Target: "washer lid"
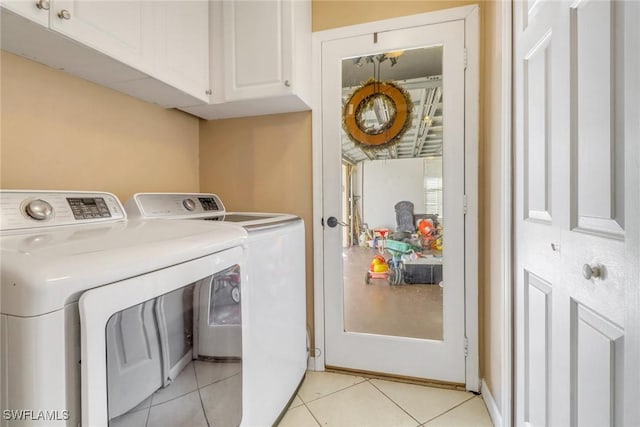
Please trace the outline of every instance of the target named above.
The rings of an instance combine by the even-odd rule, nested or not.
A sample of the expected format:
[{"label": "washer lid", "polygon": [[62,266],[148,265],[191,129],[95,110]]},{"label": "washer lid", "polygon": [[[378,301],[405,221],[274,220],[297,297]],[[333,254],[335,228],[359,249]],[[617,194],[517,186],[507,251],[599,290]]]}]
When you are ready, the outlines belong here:
[{"label": "washer lid", "polygon": [[163,220],[135,221],[33,230],[0,236],[1,306],[1,313],[18,316],[34,316],[61,309],[64,305],[77,300],[83,291],[178,264],[242,244],[247,235],[246,231],[241,227],[199,221]]},{"label": "washer lid", "polygon": [[223,216],[211,218],[201,218],[201,219],[221,221],[236,224],[242,226],[250,232],[255,231],[282,226],[292,222],[302,221],[300,217],[291,214],[271,213],[236,212],[235,212],[233,213],[227,213]]}]

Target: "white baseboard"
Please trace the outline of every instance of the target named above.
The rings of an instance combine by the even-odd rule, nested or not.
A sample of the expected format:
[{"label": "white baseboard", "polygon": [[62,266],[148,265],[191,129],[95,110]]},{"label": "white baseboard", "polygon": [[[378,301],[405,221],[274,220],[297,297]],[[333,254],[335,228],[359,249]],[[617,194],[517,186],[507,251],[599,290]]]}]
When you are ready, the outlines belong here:
[{"label": "white baseboard", "polygon": [[492,421],[495,427],[502,427],[503,423],[502,416],[498,408],[489,388],[484,379],[481,379],[481,394],[487,408]]},{"label": "white baseboard", "polygon": [[316,370],[315,362],[315,358],[313,357],[309,357],[308,360],[307,366],[307,370],[314,371]]}]

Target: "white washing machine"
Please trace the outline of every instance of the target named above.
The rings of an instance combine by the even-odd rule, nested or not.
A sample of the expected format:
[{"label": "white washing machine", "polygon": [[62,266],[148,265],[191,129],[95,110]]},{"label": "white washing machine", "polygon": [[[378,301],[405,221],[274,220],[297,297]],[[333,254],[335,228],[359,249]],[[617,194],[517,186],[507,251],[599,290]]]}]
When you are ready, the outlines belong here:
[{"label": "white washing machine", "polygon": [[[96,426],[116,425],[142,419],[140,406],[162,393],[170,393],[180,383],[179,376],[193,368],[192,360],[198,358],[197,343],[210,346],[212,357],[197,362],[201,368],[228,373],[226,380],[208,384],[206,391],[222,397],[202,409],[209,420],[225,419],[231,424],[239,424],[241,418],[242,384],[241,365],[232,373],[233,361],[226,356],[234,352],[217,339],[220,327],[229,326],[237,333],[242,333],[239,326],[248,308],[233,296],[244,293],[245,252],[243,248],[247,235],[243,228],[189,221],[138,221],[128,221],[123,207],[115,196],[110,193],[13,191],[0,191],[0,310],[0,423],[5,426]],[[143,425],[152,425],[150,416],[156,407],[149,403]]]},{"label": "white washing machine", "polygon": [[[247,263],[247,286],[243,288],[240,297],[244,306],[242,322],[243,406],[242,426],[271,426],[279,419],[293,397],[305,374],[307,365],[305,249],[304,223],[299,217],[287,214],[226,212],[222,202],[216,194],[154,193],[138,193],[124,204],[130,218],[185,220],[190,219],[205,221],[194,221],[214,225],[225,224],[243,227],[249,233],[246,245]],[[201,349],[205,354],[209,349]]]}]

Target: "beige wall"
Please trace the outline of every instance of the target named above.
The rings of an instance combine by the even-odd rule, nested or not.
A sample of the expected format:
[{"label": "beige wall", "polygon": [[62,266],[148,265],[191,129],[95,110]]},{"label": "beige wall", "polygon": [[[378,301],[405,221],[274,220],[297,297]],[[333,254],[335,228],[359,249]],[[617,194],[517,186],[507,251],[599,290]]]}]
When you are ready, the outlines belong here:
[{"label": "beige wall", "polygon": [[479,1],[459,0],[447,0],[443,1],[435,0],[386,1],[382,0],[359,0],[353,1],[331,0],[312,0],[312,25],[313,31],[318,31],[345,26],[358,24],[385,19],[422,13],[479,3]]},{"label": "beige wall", "polygon": [[312,326],[313,300],[312,193],[311,112],[303,112],[246,118],[209,121],[202,121],[200,128],[200,191],[216,193],[221,197],[228,211],[284,212],[296,214],[304,219],[306,232],[307,298],[308,324]]},{"label": "beige wall", "polygon": [[111,191],[124,201],[136,191],[199,191],[198,158],[199,119],[176,110],[168,110],[133,98],[6,52],[1,53],[1,76],[0,189],[66,189]]},{"label": "beige wall", "polygon": [[482,335],[481,372],[500,410],[502,402],[502,379],[503,311],[503,267],[501,255],[503,236],[501,230],[503,221],[501,199],[502,192],[501,137],[502,125],[501,116],[501,62],[502,58],[501,45],[501,7],[499,1],[485,1],[483,5],[483,68],[481,112],[482,134],[481,138],[480,199],[481,224],[480,239],[480,274],[482,322]]}]

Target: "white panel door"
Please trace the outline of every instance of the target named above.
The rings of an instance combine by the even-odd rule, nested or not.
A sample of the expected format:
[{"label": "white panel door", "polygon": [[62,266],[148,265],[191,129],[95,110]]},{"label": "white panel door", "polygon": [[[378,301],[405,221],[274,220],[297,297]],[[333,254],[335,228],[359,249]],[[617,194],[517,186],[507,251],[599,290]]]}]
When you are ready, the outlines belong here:
[{"label": "white panel door", "polygon": [[[430,308],[426,303],[418,307],[409,307],[410,302],[404,301],[402,313],[392,313],[393,307],[385,306],[375,296],[362,299],[355,293],[389,288],[390,284],[384,282],[368,285],[364,278],[366,267],[357,273],[358,280],[350,280],[348,270],[343,263],[343,234],[340,228],[332,228],[328,222],[323,231],[324,254],[325,362],[329,366],[459,383],[465,383],[465,305],[464,234],[464,177],[465,163],[464,150],[465,64],[465,20],[456,20],[449,22],[361,36],[324,42],[322,49],[323,208],[325,221],[341,212],[341,150],[343,79],[343,64],[352,64],[355,58],[403,50],[441,49],[443,91],[442,112],[437,114],[443,119],[443,153],[444,219],[445,225],[442,276],[437,282],[443,282],[437,308]],[[388,331],[383,328],[370,329],[370,320],[375,317],[388,324],[396,322],[409,310],[414,314],[428,314],[433,316],[418,322],[422,327],[438,324],[437,333],[433,331],[408,333],[414,325],[409,320],[396,330]],[[361,325],[364,329],[350,326],[350,318],[356,317],[359,307],[366,310],[368,319]],[[438,283],[424,287],[424,292],[439,291]],[[393,212],[397,199],[387,204],[386,209]],[[404,284],[397,292],[412,291],[406,286],[417,286]],[[415,178],[421,182],[425,178],[419,173]],[[369,260],[376,254],[372,249]],[[422,61],[423,68],[430,61]],[[421,115],[416,121],[425,120]],[[375,307],[382,307],[375,313]]]},{"label": "white panel door", "polygon": [[625,313],[625,243],[626,235],[625,218],[639,214],[637,205],[625,207],[625,196],[638,188],[629,187],[625,178],[624,151],[632,141],[625,141],[625,122],[624,61],[638,55],[638,48],[624,38],[626,2],[598,0],[516,2],[514,10],[515,156],[516,185],[515,210],[516,255],[515,260],[516,330],[516,425],[570,425],[589,426],[622,425],[623,416]]}]

